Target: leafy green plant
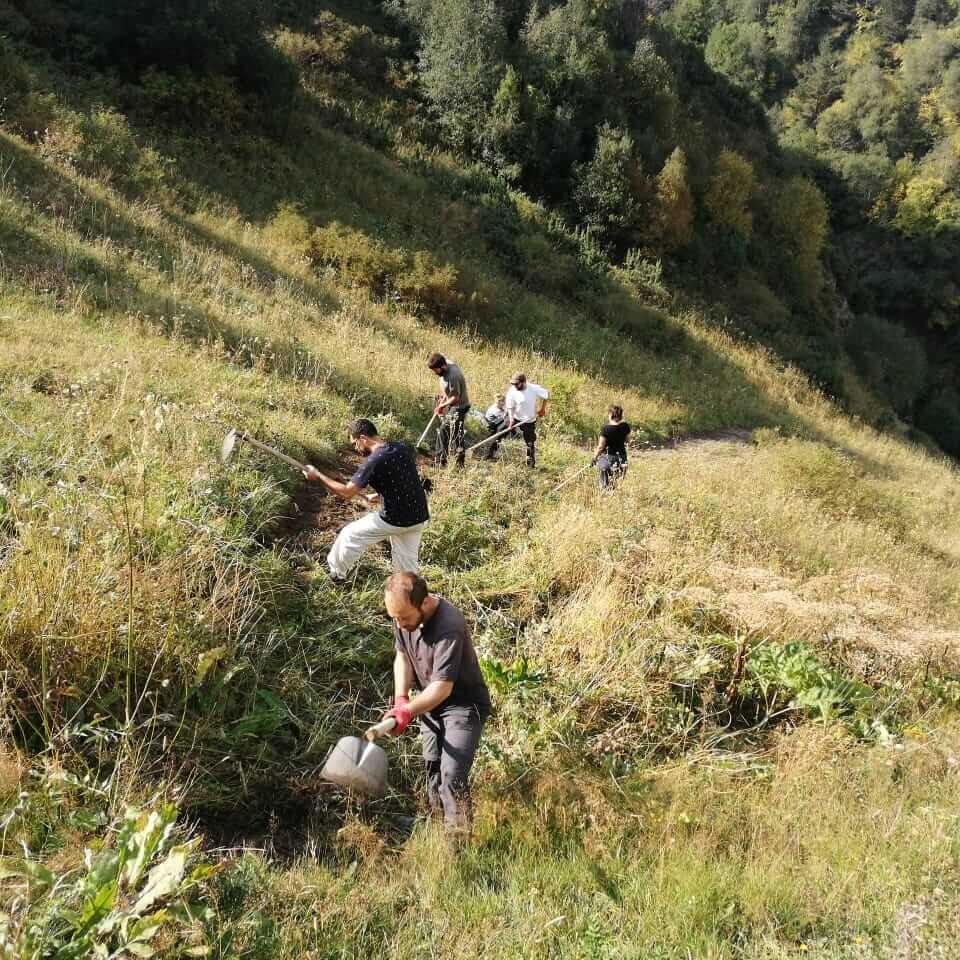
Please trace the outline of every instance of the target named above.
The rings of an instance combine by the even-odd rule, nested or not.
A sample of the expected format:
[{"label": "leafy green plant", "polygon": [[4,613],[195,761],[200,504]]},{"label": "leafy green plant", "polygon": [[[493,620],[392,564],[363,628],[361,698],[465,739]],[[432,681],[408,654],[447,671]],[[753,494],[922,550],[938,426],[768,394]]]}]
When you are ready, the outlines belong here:
[{"label": "leafy green plant", "polygon": [[498,692],[503,694],[522,689],[526,689],[543,683],[546,678],[546,673],[534,670],[529,660],[525,657],[518,657],[508,664],[493,658],[480,658],[480,665],[486,682]]},{"label": "leafy green plant", "polygon": [[0,956],[5,960],[43,958],[70,960],[85,958],[148,958],[156,955],[158,934],[175,930],[184,944],[182,956],[204,956],[208,949],[198,942],[197,921],[202,918],[203,909],[195,898],[203,881],[217,868],[194,863],[197,839],[181,844],[174,843],[176,807],[169,805],[150,811],[127,810],[112,847],[96,853],[87,849],[82,871],[60,871],[30,857],[0,862],[0,880],[14,881],[20,886],[6,913],[0,913]]},{"label": "leafy green plant", "polygon": [[846,677],[823,663],[804,642],[795,641],[782,645],[764,643],[751,650],[746,660],[745,669],[748,680],[739,687],[740,694],[751,694],[766,703],[769,713],[781,709],[796,709],[815,719],[828,720],[849,716],[869,705],[874,697],[873,691],[863,683]]},{"label": "leafy green plant", "polygon": [[640,250],[632,247],[626,254],[620,273],[632,286],[641,291],[648,291],[657,294],[664,294],[662,260],[652,260],[645,258]]}]

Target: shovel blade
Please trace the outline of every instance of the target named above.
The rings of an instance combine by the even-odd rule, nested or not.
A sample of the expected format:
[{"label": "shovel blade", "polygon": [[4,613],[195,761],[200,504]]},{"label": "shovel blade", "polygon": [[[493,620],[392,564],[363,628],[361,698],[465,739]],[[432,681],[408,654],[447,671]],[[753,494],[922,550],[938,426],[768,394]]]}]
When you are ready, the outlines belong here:
[{"label": "shovel blade", "polygon": [[227,463],[231,456],[235,448],[237,440],[237,434],[235,430],[231,429],[226,435],[223,441],[221,449],[220,458],[222,463]]},{"label": "shovel blade", "polygon": [[327,758],[321,773],[321,777],[346,789],[374,798],[383,797],[387,792],[387,776],[388,762],[386,752],[380,747],[356,736],[347,736],[342,738],[335,744]]}]

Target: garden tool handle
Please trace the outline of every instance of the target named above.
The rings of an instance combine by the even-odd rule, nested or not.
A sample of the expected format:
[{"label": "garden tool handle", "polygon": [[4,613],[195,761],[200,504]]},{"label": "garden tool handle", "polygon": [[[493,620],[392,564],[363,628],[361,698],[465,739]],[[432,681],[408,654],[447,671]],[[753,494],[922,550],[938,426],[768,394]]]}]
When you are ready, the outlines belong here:
[{"label": "garden tool handle", "polygon": [[434,411],[432,416],[416,444],[416,447],[420,447],[430,430],[434,422],[437,418],[438,414]]},{"label": "garden tool handle", "polygon": [[465,450],[466,454],[510,432],[519,426],[534,422],[532,419],[514,421],[513,426],[503,428],[494,434],[474,444]]},{"label": "garden tool handle", "polygon": [[386,735],[397,726],[397,720],[393,717],[389,717],[368,728],[365,733],[365,737],[368,741],[373,742],[380,737]]},{"label": "garden tool handle", "polygon": [[304,468],[304,464],[257,440],[246,433],[240,433],[239,435],[244,442],[287,463],[292,467],[302,472]]}]

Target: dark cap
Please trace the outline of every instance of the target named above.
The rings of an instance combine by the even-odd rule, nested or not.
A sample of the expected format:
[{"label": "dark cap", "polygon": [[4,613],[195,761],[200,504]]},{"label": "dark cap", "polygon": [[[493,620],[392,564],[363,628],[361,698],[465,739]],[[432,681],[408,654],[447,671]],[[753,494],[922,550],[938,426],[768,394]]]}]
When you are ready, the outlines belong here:
[{"label": "dark cap", "polygon": [[515,372],[512,376],[510,381],[511,385],[516,385],[520,382],[526,382],[526,375],[522,372]]},{"label": "dark cap", "polygon": [[365,437],[377,437],[378,433],[377,429],[373,422],[365,418],[357,418],[350,422],[347,429],[352,438]]},{"label": "dark cap", "polygon": [[427,364],[428,368],[432,370],[437,370],[447,365],[446,357],[439,353],[432,353],[428,359]]}]

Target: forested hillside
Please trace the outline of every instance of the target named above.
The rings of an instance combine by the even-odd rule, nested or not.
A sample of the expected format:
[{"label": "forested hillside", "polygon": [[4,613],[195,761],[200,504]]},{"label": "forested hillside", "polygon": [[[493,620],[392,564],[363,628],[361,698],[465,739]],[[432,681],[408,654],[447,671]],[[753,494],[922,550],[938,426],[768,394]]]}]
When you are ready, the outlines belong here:
[{"label": "forested hillside", "polygon": [[[491,0],[431,3],[412,0],[397,7],[418,37],[420,79],[444,139],[527,192],[559,208],[619,262],[664,260],[670,282],[811,374],[828,392],[852,402],[876,422],[888,424],[891,412],[913,422],[955,453],[960,439],[959,299],[960,230],[960,23],[955,2],[853,4],[732,2],[515,4],[504,9]],[[851,367],[890,409],[864,409]]]},{"label": "forested hillside", "polygon": [[[610,257],[655,299],[696,304],[714,321],[768,345],[863,418],[886,429],[909,423],[952,453],[960,452],[958,222],[960,67],[957,10],[952,2],[850,4],[679,2],[576,2],[555,5],[487,0],[397,0],[382,7],[332,7],[318,16],[307,5],[181,4],[169,18],[147,4],[128,4],[116,15],[100,3],[78,1],[61,4],[32,3],[11,11],[0,25],[6,39],[4,116],[7,126],[70,155],[62,111],[79,86],[139,122],[214,136],[290,137],[301,122],[297,100],[305,91],[322,96],[334,121],[384,149],[428,152],[440,146],[482,166],[558,215],[579,241],[561,258],[562,242],[512,244],[510,218],[499,210],[493,251],[523,283],[579,294],[578,265]],[[72,90],[56,94],[32,69],[36,46],[70,74]],[[158,183],[173,157],[150,153]],[[112,162],[106,155],[86,158],[87,165]]]},{"label": "forested hillside", "polygon": [[[948,960],[960,942],[960,491],[957,380],[957,9],[947,7],[740,7],[700,4],[325,0],[0,0],[0,960],[208,956],[231,960],[489,957],[493,960]],[[386,438],[414,442],[430,419],[437,381],[424,362],[436,350],[461,365],[479,409],[520,369],[551,392],[531,471],[519,442],[504,441],[499,460],[443,470],[420,458],[433,484],[419,565],[431,588],[464,611],[494,704],[473,770],[476,817],[471,843],[452,852],[418,803],[424,767],[412,733],[389,740],[389,794],[363,803],[320,776],[332,745],[381,718],[392,684],[393,633],[382,603],[388,554],[371,549],[342,583],[330,582],[323,561],[338,530],[365,513],[245,442],[223,463],[224,434],[237,429],[342,478],[358,465],[343,426],[370,416]],[[614,491],[600,493],[591,459],[609,404],[621,404],[632,427],[628,472]]]}]

